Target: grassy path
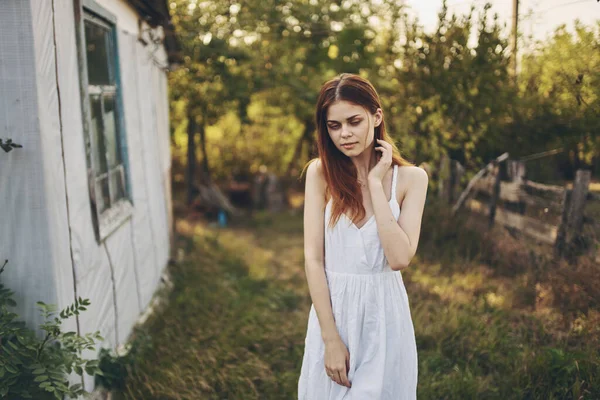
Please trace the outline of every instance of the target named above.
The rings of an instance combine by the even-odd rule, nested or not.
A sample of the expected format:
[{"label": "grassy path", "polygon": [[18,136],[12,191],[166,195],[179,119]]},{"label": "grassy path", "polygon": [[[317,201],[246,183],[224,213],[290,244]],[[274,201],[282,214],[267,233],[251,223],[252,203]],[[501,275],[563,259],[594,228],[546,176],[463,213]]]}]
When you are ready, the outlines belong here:
[{"label": "grassy path", "polygon": [[[260,215],[223,230],[182,220],[178,222],[179,247],[185,254],[183,261],[171,269],[174,287],[167,306],[148,320],[136,334],[133,349],[124,363],[127,373],[119,398],[136,399],[294,399],[303,350],[307,315],[310,304],[303,269],[301,214],[284,213],[276,216]],[[419,399],[524,399],[600,398],[600,372],[598,346],[598,313],[590,311],[575,317],[567,325],[560,317],[561,311],[541,305],[539,288],[532,287],[532,269],[518,271],[523,252],[511,257],[493,258],[499,253],[510,253],[507,247],[490,249],[476,232],[456,228],[440,222],[440,216],[431,211],[426,220],[419,255],[404,276],[410,299],[419,352]]]}]

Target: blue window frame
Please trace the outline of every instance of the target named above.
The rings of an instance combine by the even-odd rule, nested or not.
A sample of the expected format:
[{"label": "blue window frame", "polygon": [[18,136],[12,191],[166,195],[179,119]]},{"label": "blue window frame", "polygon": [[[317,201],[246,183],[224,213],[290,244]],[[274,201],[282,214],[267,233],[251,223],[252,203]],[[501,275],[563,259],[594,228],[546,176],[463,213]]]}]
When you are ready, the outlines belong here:
[{"label": "blue window frame", "polygon": [[116,27],[116,18],[92,0],[84,0],[80,15],[79,28],[79,61],[84,130],[84,138],[91,205],[97,240],[102,241],[131,216],[132,212],[127,165],[127,151],[124,118],[121,96]]}]

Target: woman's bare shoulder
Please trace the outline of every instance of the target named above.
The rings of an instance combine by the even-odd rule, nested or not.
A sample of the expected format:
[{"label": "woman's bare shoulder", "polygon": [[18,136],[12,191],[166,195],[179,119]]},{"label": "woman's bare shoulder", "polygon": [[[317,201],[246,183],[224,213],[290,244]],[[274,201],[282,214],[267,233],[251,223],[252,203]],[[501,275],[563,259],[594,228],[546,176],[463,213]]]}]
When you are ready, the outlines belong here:
[{"label": "woman's bare shoulder", "polygon": [[422,168],[417,166],[411,165],[405,166],[400,166],[398,171],[399,177],[403,177],[405,182],[407,181],[412,182],[419,182],[424,180],[427,181],[428,177],[427,172]]},{"label": "woman's bare shoulder", "polygon": [[309,179],[311,183],[320,185],[325,185],[325,181],[322,162],[318,157],[309,162],[306,173],[307,185],[308,183]]},{"label": "woman's bare shoulder", "polygon": [[420,167],[412,165],[406,166],[399,166],[398,172],[397,191],[399,197],[403,198],[409,190],[416,190],[420,191],[427,190],[429,177],[426,171]]}]

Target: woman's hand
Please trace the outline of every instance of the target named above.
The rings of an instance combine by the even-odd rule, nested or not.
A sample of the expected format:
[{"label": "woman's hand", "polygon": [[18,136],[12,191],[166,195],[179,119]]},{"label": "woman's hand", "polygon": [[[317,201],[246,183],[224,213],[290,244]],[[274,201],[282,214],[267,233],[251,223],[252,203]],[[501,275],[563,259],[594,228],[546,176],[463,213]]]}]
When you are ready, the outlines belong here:
[{"label": "woman's hand", "polygon": [[369,182],[374,182],[381,183],[384,177],[392,163],[392,145],[385,141],[377,139],[379,146],[374,148],[377,151],[381,152],[378,162],[371,170],[368,175]]},{"label": "woman's hand", "polygon": [[347,348],[341,339],[342,338],[337,338],[325,343],[325,353],[324,362],[327,375],[334,381],[340,385],[346,386],[350,388],[351,384],[348,379],[347,375],[349,368],[349,358],[350,356]]}]

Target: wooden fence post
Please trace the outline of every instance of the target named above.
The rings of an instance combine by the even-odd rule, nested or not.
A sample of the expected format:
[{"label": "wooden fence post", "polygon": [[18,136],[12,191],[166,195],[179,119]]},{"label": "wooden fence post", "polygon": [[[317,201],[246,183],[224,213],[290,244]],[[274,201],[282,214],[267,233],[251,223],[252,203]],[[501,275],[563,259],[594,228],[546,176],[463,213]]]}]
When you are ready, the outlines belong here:
[{"label": "wooden fence post", "polygon": [[450,185],[449,190],[448,202],[451,204],[455,201],[460,189],[460,182],[463,175],[465,171],[461,164],[456,160],[451,160],[451,163],[449,185]]},{"label": "wooden fence post", "polygon": [[565,255],[568,249],[581,230],[583,222],[583,214],[588,194],[591,175],[591,171],[583,170],[577,170],[575,179],[572,190],[565,188],[563,200],[563,208],[560,226],[559,227],[555,244],[555,255],[561,257]]},{"label": "wooden fence post", "polygon": [[516,182],[523,182],[526,172],[525,162],[518,160],[507,160],[507,167],[508,175],[511,181]]},{"label": "wooden fence post", "polygon": [[496,162],[492,171],[492,175],[494,178],[494,185],[490,201],[489,210],[489,227],[491,228],[494,224],[495,217],[497,204],[500,192],[500,164]]},{"label": "wooden fence post", "polygon": [[[516,182],[520,184],[524,182],[525,178],[526,170],[525,162],[518,160],[507,160],[507,169],[509,177],[512,182]],[[517,210],[521,215],[525,214],[526,203],[520,200],[517,206],[519,210]]]},{"label": "wooden fence post", "polygon": [[446,202],[448,202],[450,190],[451,168],[451,161],[447,154],[445,154],[441,157],[438,176],[438,197]]}]

